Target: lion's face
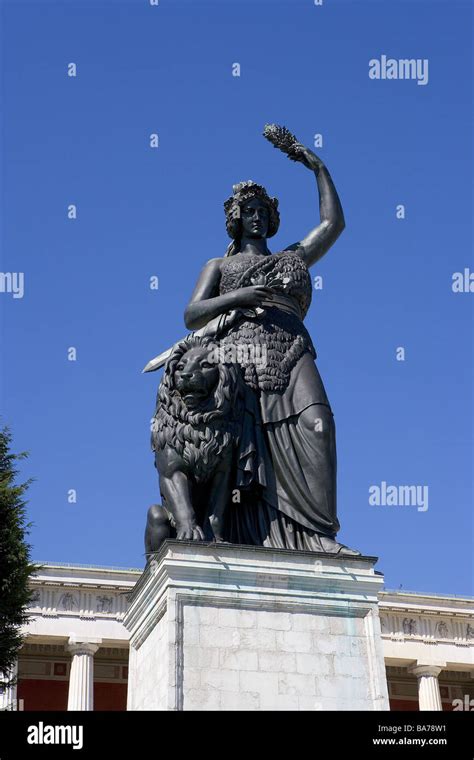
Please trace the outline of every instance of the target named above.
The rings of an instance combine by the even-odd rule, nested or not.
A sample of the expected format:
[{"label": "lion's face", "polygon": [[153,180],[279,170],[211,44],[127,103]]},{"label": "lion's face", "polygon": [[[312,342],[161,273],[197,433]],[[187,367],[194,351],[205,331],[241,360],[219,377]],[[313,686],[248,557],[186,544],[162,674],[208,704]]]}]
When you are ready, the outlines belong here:
[{"label": "lion's face", "polygon": [[211,355],[209,347],[192,347],[182,356],[176,367],[174,375],[175,386],[188,410],[195,411],[206,405],[219,380],[219,370],[216,364],[209,360]]}]

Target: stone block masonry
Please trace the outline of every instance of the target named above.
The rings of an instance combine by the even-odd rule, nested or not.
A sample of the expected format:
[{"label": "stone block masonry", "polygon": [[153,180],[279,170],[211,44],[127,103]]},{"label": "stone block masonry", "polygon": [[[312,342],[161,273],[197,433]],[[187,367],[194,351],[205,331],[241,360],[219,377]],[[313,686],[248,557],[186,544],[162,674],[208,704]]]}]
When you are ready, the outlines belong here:
[{"label": "stone block masonry", "polygon": [[211,544],[169,541],[147,568],[132,594],[131,603],[124,622],[131,635],[128,702],[129,710],[388,710],[388,698],[379,622],[377,595],[383,583],[383,577],[374,570],[375,557],[344,557],[222,544]]}]

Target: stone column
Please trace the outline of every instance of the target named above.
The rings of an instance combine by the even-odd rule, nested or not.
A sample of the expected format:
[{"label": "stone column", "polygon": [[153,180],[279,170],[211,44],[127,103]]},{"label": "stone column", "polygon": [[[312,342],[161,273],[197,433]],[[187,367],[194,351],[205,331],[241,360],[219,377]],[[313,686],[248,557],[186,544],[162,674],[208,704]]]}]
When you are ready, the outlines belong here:
[{"label": "stone column", "polygon": [[408,668],[409,672],[417,676],[418,681],[419,711],[442,711],[442,706],[438,678],[439,674],[443,668],[442,666],[423,664],[417,664]]},{"label": "stone column", "polygon": [[13,711],[17,710],[17,683],[11,684],[10,679],[17,679],[18,673],[18,662],[16,662],[12,669],[7,673],[0,672],[0,711],[6,710]]},{"label": "stone column", "polygon": [[72,660],[70,674],[67,711],[84,710],[93,710],[93,658],[101,643],[101,639],[92,639],[90,638],[78,640],[74,637],[70,637],[67,648],[72,654]]}]

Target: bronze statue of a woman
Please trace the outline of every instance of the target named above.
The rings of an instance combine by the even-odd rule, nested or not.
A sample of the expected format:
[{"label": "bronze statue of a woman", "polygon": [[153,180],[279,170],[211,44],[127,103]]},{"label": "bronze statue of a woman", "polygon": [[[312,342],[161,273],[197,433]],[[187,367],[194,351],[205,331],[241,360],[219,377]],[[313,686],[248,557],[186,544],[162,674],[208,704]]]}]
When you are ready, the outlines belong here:
[{"label": "bronze statue of a woman", "polygon": [[[303,321],[311,302],[312,284],[308,269],[326,253],[346,226],[340,200],[327,168],[315,154],[296,140],[284,127],[266,126],[264,134],[272,143],[313,172],[318,186],[320,221],[303,239],[272,255],[266,241],[279,230],[278,199],[270,197],[264,187],[252,181],[241,182],[233,187],[233,195],[224,203],[227,231],[232,241],[224,257],[210,259],[203,268],[185,313],[185,324],[196,335],[210,336],[222,348],[247,348],[240,370],[244,390],[240,397],[240,424],[235,451],[216,480],[225,496],[210,519],[218,539],[242,544],[343,554],[358,554],[335,540],[339,527],[336,511],[336,447],[333,414],[315,362],[316,353]],[[160,477],[168,478],[163,506],[179,538],[199,539],[205,536],[198,518],[190,518],[188,507],[179,507],[188,499],[174,474],[178,468],[162,435],[154,440]],[[157,541],[163,537],[163,512],[155,507],[148,513],[147,550],[156,550]],[[182,360],[173,366],[178,383],[196,387],[206,367],[185,365]],[[174,494],[178,515],[170,506]],[[161,421],[160,431],[168,429]]]}]

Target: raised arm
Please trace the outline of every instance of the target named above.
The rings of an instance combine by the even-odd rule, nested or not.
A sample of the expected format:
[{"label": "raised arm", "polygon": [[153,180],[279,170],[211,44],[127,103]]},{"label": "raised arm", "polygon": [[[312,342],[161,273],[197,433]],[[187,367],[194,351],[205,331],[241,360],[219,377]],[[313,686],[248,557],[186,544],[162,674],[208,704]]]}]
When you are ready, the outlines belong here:
[{"label": "raised arm", "polygon": [[315,173],[319,197],[319,211],[320,223],[304,238],[300,242],[288,247],[297,250],[309,268],[324,255],[337,239],[345,227],[345,222],[342,207],[334,184],[327,168],[318,156],[307,148],[301,145],[301,162]]},{"label": "raised arm", "polygon": [[186,308],[184,316],[186,327],[190,330],[197,330],[205,326],[210,320],[222,314],[237,308],[253,307],[258,306],[265,300],[271,299],[273,293],[269,288],[262,286],[252,286],[218,295],[221,272],[222,259],[217,258],[209,260],[201,272],[190,301]]}]

